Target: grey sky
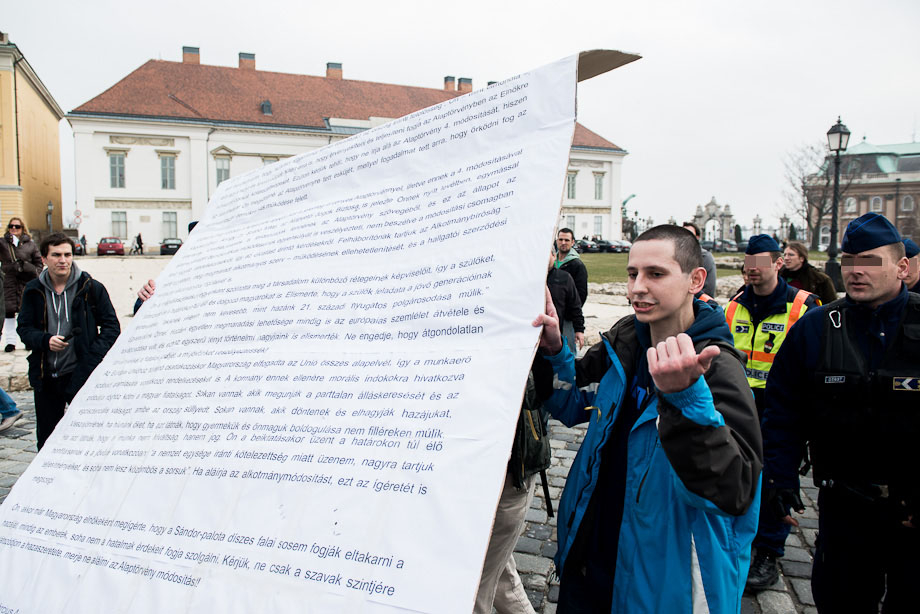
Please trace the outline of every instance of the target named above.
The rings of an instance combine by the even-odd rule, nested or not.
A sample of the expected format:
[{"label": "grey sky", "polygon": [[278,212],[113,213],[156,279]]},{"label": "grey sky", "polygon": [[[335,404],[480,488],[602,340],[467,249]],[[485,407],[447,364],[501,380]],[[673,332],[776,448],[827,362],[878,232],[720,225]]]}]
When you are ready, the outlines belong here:
[{"label": "grey sky", "polygon": [[[441,88],[444,74],[472,78],[476,88],[585,49],[610,48],[640,53],[644,59],[579,86],[579,121],[629,151],[622,173],[622,197],[637,194],[628,207],[663,223],[672,215],[680,222],[712,197],[731,206],[742,225],[758,213],[773,225],[783,206],[783,156],[805,142],[820,142],[839,114],[852,131],[851,144],[865,136],[874,144],[906,142],[920,138],[920,82],[918,78],[920,3],[914,0],[775,2],[682,1],[518,2],[467,0],[463,2],[399,1],[276,2],[167,0],[145,3],[104,0],[49,0],[4,6],[0,30],[8,32],[66,112],[105,90],[150,58],[180,61],[182,45],[199,46],[202,63],[236,66],[238,51],[255,53],[258,69],[322,76],[327,61],[342,62],[346,78]],[[72,209],[72,145],[67,144],[63,156],[65,212]]]}]

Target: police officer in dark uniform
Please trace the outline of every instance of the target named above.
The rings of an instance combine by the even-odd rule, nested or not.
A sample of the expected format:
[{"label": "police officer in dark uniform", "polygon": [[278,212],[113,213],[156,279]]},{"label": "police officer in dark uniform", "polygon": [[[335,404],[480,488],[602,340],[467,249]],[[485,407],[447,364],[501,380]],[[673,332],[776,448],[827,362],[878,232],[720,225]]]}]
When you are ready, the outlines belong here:
[{"label": "police officer in dark uniform", "polygon": [[905,283],[910,292],[920,293],[920,246],[908,237],[902,240],[905,246],[905,254],[909,261],[907,277],[905,279]]},{"label": "police officer in dark uniform", "polygon": [[765,446],[764,495],[772,503],[764,509],[787,518],[798,494],[798,474],[804,442],[808,442],[815,484],[819,487],[819,528],[812,579],[813,594],[820,613],[876,613],[884,596],[883,613],[916,612],[920,601],[920,444],[920,295],[909,293],[903,283],[909,263],[898,232],[886,218],[871,212],[849,223],[842,242],[842,270],[847,297],[807,312],[789,332],[767,380],[765,416],[762,424]]}]

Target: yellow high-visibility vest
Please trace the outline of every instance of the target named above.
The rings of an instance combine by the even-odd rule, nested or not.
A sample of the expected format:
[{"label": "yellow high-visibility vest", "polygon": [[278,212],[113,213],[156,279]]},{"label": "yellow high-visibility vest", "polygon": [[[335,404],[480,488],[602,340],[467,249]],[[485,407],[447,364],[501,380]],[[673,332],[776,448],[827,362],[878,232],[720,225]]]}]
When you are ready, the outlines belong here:
[{"label": "yellow high-visibility vest", "polygon": [[799,289],[792,302],[786,302],[786,312],[772,314],[755,326],[750,313],[746,307],[735,300],[737,296],[728,304],[725,315],[733,336],[735,347],[747,355],[747,363],[745,367],[748,382],[751,388],[765,388],[767,377],[775,357],[788,331],[808,308],[805,303],[811,293]]}]

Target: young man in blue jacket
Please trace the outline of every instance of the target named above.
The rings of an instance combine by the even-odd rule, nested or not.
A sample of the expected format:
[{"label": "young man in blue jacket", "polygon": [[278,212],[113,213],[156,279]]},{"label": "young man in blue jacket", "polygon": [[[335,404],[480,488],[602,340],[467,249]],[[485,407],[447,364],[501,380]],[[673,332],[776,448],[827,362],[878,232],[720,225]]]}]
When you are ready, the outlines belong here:
[{"label": "young man in blue jacket", "polygon": [[578,361],[561,341],[551,300],[533,325],[542,327],[541,352],[553,367],[555,392],[544,406],[566,425],[587,421],[591,423],[568,477],[559,510],[557,568],[560,581],[559,614],[587,612],[685,612],[738,613],[758,519],[762,447],[756,411],[739,352],[733,350],[731,334],[722,313],[694,297],[705,281],[698,242],[690,231],[674,226],[657,226],[638,236],[630,252],[628,266],[628,296],[636,314],[620,320]]}]

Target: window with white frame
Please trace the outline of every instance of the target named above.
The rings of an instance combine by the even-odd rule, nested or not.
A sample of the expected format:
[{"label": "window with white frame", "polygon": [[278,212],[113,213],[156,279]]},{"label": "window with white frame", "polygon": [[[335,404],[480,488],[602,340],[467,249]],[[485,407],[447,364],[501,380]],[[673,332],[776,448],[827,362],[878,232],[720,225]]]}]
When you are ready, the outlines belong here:
[{"label": "window with white frame", "polygon": [[115,188],[125,188],[125,152],[111,152],[109,155],[110,179],[110,187]]},{"label": "window with white frame", "polygon": [[565,227],[574,230],[576,225],[576,219],[574,215],[567,215],[565,218]]},{"label": "window with white frame", "polygon": [[819,245],[827,247],[830,243],[830,225],[825,225],[820,227],[819,236]]},{"label": "window with white frame", "polygon": [[858,206],[857,199],[853,197],[848,197],[845,202],[845,213],[854,213],[858,211]]},{"label": "window with white frame", "polygon": [[908,195],[903,197],[901,205],[901,210],[905,212],[909,212],[914,210],[914,205],[915,205],[913,196]]},{"label": "window with white frame", "polygon": [[567,173],[567,199],[576,199],[576,178],[577,172],[571,171]]},{"label": "window with white frame", "polygon": [[230,178],[230,157],[218,157],[215,159],[216,169],[216,183],[217,185]]},{"label": "window with white frame", "polygon": [[119,237],[123,239],[126,239],[128,235],[127,226],[127,214],[123,211],[111,211],[111,228],[112,236]]},{"label": "window with white frame", "polygon": [[161,178],[161,189],[175,189],[175,162],[176,158],[175,155],[167,154],[160,154]]},{"label": "window with white frame", "polygon": [[604,173],[594,173],[594,200],[603,200]]},{"label": "window with white frame", "polygon": [[603,216],[594,216],[594,235],[600,238],[603,234]]},{"label": "window with white frame", "polygon": [[177,212],[167,212],[162,212],[162,228],[163,238],[178,238],[177,221]]},{"label": "window with white frame", "polygon": [[878,213],[882,212],[883,206],[883,202],[881,197],[877,196],[871,198],[870,203],[870,211]]}]

